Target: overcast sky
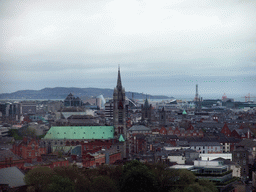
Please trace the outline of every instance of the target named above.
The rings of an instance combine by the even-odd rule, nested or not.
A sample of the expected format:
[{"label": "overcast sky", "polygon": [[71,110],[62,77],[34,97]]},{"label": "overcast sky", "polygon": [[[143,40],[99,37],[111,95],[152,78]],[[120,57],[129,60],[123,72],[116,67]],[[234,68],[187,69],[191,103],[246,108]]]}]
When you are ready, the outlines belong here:
[{"label": "overcast sky", "polygon": [[38,90],[47,87],[84,87],[114,88],[116,84],[118,64],[120,64],[123,87],[128,91],[133,91],[151,94],[180,95],[195,95],[195,85],[199,84],[199,92],[200,96],[213,95],[222,96],[224,92],[228,96],[238,95],[243,96],[249,93],[256,96],[256,0],[250,0],[153,0],[87,0],[83,1],[71,0],[9,0],[0,2],[0,69],[1,93],[7,93],[25,89],[34,89]]}]

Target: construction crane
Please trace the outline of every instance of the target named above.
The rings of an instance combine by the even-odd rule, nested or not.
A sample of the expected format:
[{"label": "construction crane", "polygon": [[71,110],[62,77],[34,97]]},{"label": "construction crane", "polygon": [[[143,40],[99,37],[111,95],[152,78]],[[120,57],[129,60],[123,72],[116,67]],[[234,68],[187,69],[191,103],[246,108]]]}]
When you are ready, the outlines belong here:
[{"label": "construction crane", "polygon": [[255,96],[250,96],[250,93],[247,93],[249,94],[241,98],[245,98],[245,102],[250,102],[251,97],[252,98],[256,98]]},{"label": "construction crane", "polygon": [[225,93],[224,94],[222,97],[222,101],[226,101],[227,97]]}]

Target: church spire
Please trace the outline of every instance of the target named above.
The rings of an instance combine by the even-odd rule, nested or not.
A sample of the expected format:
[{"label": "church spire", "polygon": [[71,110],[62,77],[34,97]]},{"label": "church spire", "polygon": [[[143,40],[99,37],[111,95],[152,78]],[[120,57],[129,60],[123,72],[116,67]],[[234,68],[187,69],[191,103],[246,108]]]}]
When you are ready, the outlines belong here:
[{"label": "church spire", "polygon": [[118,74],[117,85],[117,89],[121,90],[122,88],[121,78],[120,71],[120,64],[118,67]]}]

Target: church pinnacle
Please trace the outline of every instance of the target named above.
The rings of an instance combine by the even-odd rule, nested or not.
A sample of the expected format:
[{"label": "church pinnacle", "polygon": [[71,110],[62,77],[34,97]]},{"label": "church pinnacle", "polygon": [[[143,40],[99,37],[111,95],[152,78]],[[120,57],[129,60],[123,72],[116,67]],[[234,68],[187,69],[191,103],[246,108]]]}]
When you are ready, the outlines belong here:
[{"label": "church pinnacle", "polygon": [[118,67],[118,75],[117,84],[117,88],[118,90],[122,90],[121,76],[120,73],[120,64]]}]

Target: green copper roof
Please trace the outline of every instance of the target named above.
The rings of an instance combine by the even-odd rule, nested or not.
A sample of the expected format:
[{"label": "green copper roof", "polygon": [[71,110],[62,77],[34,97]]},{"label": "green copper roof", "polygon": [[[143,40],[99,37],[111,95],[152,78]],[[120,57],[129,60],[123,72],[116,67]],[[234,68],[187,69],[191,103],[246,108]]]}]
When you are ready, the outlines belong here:
[{"label": "green copper roof", "polygon": [[185,110],[181,113],[184,115],[188,114],[187,113]]},{"label": "green copper roof", "polygon": [[114,127],[112,126],[52,126],[45,136],[44,139],[113,139],[114,137]]},{"label": "green copper roof", "polygon": [[125,140],[122,135],[122,133],[119,138],[119,142],[124,142]]}]

